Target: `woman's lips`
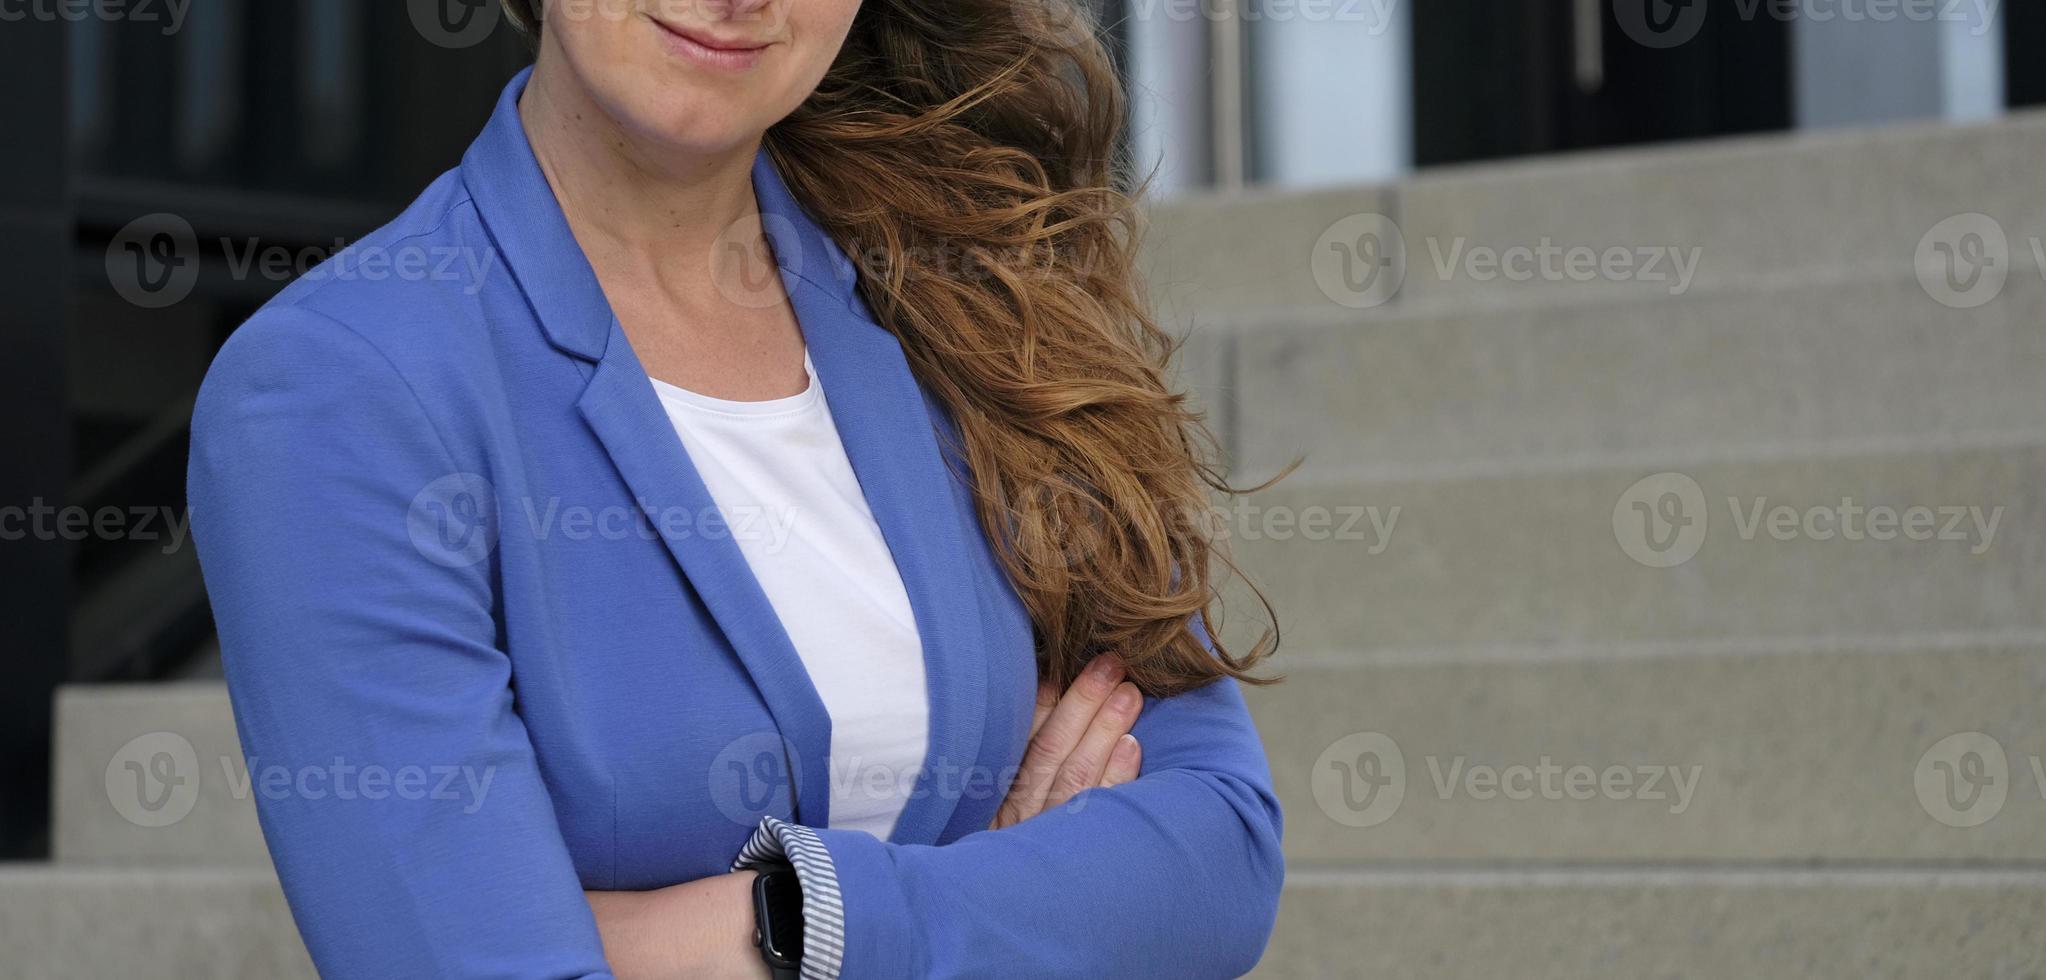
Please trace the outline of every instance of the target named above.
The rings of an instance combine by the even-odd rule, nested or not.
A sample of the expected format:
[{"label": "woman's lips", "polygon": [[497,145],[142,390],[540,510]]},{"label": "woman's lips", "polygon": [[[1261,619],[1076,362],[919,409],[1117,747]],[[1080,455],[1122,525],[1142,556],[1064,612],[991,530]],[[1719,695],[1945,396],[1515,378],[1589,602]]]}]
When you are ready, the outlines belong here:
[{"label": "woman's lips", "polygon": [[658,29],[665,45],[671,53],[707,67],[731,71],[742,71],[756,64],[767,47],[767,43],[718,38],[699,29],[675,26],[656,19],[652,21]]}]

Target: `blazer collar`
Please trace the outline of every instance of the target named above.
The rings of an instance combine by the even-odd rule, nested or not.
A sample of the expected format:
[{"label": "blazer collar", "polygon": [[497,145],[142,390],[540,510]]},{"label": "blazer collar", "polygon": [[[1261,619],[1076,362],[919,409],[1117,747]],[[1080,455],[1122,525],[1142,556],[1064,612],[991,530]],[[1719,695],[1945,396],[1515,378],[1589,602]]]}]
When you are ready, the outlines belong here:
[{"label": "blazer collar", "polygon": [[[923,395],[896,337],[871,319],[857,295],[855,265],[797,202],[763,151],[752,165],[754,191],[775,260],[853,470],[903,579],[924,648],[931,731],[925,769],[892,837],[899,842],[931,843],[942,835],[961,801],[960,775],[988,768],[979,757],[988,723],[989,669],[983,599],[973,574],[977,520],[959,493],[958,476],[937,435],[940,409]],[[509,82],[488,125],[464,158],[462,175],[472,199],[551,344],[595,364],[577,406],[641,506],[653,513],[714,513],[716,505],[675,433],[537,163],[516,107],[531,68]],[[667,521],[654,521],[671,553],[740,658],[798,761],[791,810],[801,822],[824,827],[828,821],[830,719],[778,618],[731,535],[673,531]]]},{"label": "blazer collar", "polygon": [[506,86],[486,127],[464,155],[461,174],[472,201],[550,342],[559,349],[595,362],[604,355],[612,334],[613,316],[594,272],[573,235],[527,139],[517,104],[533,68],[522,69]]}]

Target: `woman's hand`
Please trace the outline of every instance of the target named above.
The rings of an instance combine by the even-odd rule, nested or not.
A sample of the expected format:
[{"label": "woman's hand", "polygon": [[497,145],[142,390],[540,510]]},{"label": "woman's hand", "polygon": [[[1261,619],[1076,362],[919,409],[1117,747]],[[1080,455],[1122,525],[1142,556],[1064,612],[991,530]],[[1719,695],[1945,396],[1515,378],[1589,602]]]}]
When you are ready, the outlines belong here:
[{"label": "woman's hand", "polygon": [[1063,695],[1053,686],[1040,685],[1030,742],[1017,777],[991,825],[991,829],[1006,828],[1064,803],[1084,789],[1112,786],[1137,778],[1141,763],[1141,748],[1130,731],[1142,709],[1142,697],[1135,685],[1123,681],[1124,671],[1113,655],[1097,655]]}]

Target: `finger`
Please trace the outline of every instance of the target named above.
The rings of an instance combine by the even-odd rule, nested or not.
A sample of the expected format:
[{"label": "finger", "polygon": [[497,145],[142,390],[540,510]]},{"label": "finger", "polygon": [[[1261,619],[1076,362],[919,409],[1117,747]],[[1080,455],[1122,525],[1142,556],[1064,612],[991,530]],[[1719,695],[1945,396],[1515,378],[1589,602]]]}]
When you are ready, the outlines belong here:
[{"label": "finger", "polygon": [[1112,656],[1102,655],[1095,658],[1057,702],[1027,751],[1005,804],[1013,804],[1017,821],[1042,811],[1044,801],[1068,756],[1083,738],[1101,706],[1109,698],[1123,674],[1121,664]]},{"label": "finger", "polygon": [[1083,790],[1098,786],[1105,774],[1108,761],[1117,740],[1129,732],[1140,712],[1142,695],[1132,683],[1119,684],[1112,696],[1097,714],[1080,741],[1068,755],[1040,810],[1049,810],[1061,805]]},{"label": "finger", "polygon": [[[1028,744],[1033,745],[1044,724],[1052,714],[1059,700],[1059,688],[1055,685],[1048,682],[1039,684],[1037,700],[1035,705]],[[990,829],[999,829],[1009,826],[1035,814],[1035,810],[1023,812],[1022,796],[1013,790],[1005,798],[990,824]],[[1018,785],[1022,783],[1019,773]]]},{"label": "finger", "polygon": [[1134,735],[1126,733],[1117,739],[1108,761],[1100,785],[1105,788],[1134,780],[1139,775],[1141,764],[1141,747]]},{"label": "finger", "polygon": [[1034,741],[1059,701],[1060,690],[1054,685],[1048,682],[1039,685],[1037,698],[1030,730],[1029,739]]}]

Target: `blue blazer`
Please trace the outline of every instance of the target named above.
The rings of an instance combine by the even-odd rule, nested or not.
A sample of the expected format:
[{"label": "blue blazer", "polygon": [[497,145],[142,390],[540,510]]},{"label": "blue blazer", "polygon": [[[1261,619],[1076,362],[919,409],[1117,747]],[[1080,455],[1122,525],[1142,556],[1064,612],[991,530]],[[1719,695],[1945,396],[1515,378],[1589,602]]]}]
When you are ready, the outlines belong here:
[{"label": "blue blazer", "polygon": [[1255,964],[1272,927],[1283,871],[1280,815],[1261,746],[1234,681],[1146,704],[1135,731],[1145,750],[1142,777],[997,832],[986,830],[1025,749],[1036,687],[1031,623],[984,536],[941,429],[951,422],[913,378],[899,344],[862,306],[848,259],[801,209],[763,155],[752,174],[775,258],[850,461],[904,580],[926,656],[930,703],[928,763],[891,839],[829,828],[830,722],[802,664],[686,454],[537,166],[516,110],[522,73],[464,159],[392,222],[292,285],[233,335],[210,370],[194,415],[189,497],[240,733],[268,846],[309,951],[326,977],[609,977],[585,890],[648,890],[725,872],[764,816],[819,828],[846,905],[843,976],[1237,976]]}]

